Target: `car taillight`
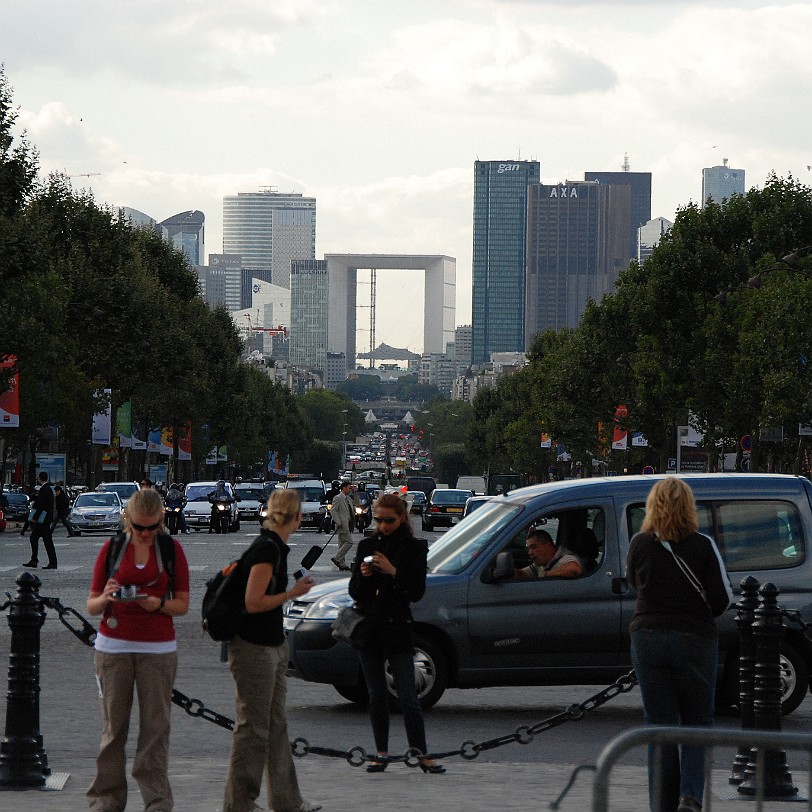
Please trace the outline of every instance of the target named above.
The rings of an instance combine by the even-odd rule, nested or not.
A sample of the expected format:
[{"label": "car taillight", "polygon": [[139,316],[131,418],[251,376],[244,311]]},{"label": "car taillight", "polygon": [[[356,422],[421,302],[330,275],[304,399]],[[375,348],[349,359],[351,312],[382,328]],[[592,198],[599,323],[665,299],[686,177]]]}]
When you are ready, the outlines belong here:
[{"label": "car taillight", "polygon": [[442,512],[440,508],[436,506],[431,506],[429,510],[429,512],[433,513],[437,513]]}]

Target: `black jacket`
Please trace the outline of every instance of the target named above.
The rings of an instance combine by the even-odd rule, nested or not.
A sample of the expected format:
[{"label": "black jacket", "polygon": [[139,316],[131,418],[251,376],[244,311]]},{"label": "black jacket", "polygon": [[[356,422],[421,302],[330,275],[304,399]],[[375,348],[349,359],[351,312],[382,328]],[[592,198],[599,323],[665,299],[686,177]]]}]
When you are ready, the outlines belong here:
[{"label": "black jacket", "polygon": [[53,523],[55,506],[54,492],[49,484],[45,483],[40,488],[34,500],[32,507],[36,512],[45,511],[46,517],[43,524],[48,524]]},{"label": "black jacket", "polygon": [[[378,533],[359,542],[355,564],[349,586],[349,591],[360,611],[372,621],[375,628],[370,645],[381,648],[386,651],[412,650],[410,603],[419,601],[425,592],[426,576],[427,543],[423,540],[417,540],[401,527],[388,537]],[[360,568],[363,558],[379,551],[391,561],[397,571],[394,577],[381,572],[375,572],[369,577],[362,576]]]}]

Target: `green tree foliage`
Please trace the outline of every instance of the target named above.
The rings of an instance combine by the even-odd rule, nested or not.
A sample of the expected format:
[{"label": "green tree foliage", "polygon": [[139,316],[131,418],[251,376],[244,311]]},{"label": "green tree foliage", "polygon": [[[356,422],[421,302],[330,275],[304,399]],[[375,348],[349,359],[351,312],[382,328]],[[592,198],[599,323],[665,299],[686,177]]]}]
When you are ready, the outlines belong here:
[{"label": "green tree foliage", "polygon": [[383,387],[380,376],[369,374],[360,374],[339,383],[336,388],[337,392],[347,395],[351,399],[355,401],[376,400],[380,399],[383,389]]},{"label": "green tree foliage", "polygon": [[319,440],[341,441],[344,432],[348,441],[364,431],[364,418],[360,409],[347,395],[324,389],[311,389],[299,398],[299,405],[309,420],[312,437]]}]

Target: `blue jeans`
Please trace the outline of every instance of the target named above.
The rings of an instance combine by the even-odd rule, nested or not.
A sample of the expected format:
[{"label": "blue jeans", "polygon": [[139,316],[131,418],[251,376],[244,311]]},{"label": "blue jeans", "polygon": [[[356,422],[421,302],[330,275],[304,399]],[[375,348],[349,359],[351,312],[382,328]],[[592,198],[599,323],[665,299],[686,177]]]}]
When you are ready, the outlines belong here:
[{"label": "blue jeans", "polygon": [[[713,726],[715,688],[718,651],[717,641],[685,632],[667,629],[640,629],[631,632],[631,658],[641,690],[646,724],[655,725]],[[654,785],[655,747],[649,747],[649,797],[651,812],[675,812],[681,795],[702,803],[705,776],[703,747],[667,745],[662,747],[660,792],[658,799]]]},{"label": "blue jeans", "polygon": [[370,647],[359,651],[362,668],[369,694],[369,712],[376,748],[379,753],[388,753],[389,716],[388,695],[385,672],[385,661],[388,659],[398,697],[402,705],[404,722],[409,747],[418,749],[423,753],[427,753],[423,715],[416,691],[413,654],[409,652],[392,653],[387,655],[377,648]]}]

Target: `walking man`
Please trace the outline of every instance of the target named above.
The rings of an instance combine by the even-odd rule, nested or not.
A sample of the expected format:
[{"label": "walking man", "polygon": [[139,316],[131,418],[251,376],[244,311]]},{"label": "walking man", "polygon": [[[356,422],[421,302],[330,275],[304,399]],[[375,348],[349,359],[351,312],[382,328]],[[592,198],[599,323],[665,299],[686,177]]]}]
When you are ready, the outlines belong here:
[{"label": "walking man", "polygon": [[336,526],[339,542],[339,547],[335,557],[330,560],[342,571],[349,571],[350,567],[346,564],[345,557],[352,549],[353,541],[350,528],[354,515],[354,503],[349,494],[352,486],[349,481],[345,480],[341,482],[340,491],[333,499],[331,513],[332,519]]},{"label": "walking man", "polygon": [[41,537],[48,559],[48,564],[42,569],[57,569],[57,560],[51,531],[55,510],[55,500],[54,493],[48,482],[48,475],[45,471],[41,471],[38,478],[40,483],[40,487],[32,507],[33,517],[31,523],[32,530],[30,539],[31,551],[31,559],[23,566],[35,569],[38,565],[38,542]]},{"label": "walking man", "polygon": [[67,528],[69,538],[75,536],[75,531],[69,520],[70,506],[70,502],[62,486],[58,485],[54,486],[55,512],[55,517],[51,526],[51,535],[60,521]]}]

